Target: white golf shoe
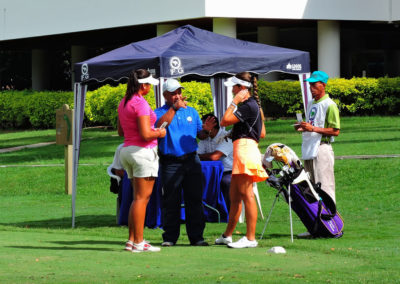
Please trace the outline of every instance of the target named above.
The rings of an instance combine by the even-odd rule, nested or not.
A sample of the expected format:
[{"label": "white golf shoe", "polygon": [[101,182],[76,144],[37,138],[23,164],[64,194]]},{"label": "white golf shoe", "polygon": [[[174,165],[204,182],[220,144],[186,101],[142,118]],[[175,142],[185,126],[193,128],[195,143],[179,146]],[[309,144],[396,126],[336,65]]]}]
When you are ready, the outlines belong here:
[{"label": "white golf shoe", "polygon": [[258,243],[256,240],[251,241],[247,239],[246,235],[236,242],[234,242],[227,244],[228,247],[233,248],[252,248],[257,247]]},{"label": "white golf shoe", "polygon": [[215,244],[218,245],[226,245],[230,243],[232,243],[232,238],[231,236],[225,237],[222,235],[220,237],[215,240]]}]

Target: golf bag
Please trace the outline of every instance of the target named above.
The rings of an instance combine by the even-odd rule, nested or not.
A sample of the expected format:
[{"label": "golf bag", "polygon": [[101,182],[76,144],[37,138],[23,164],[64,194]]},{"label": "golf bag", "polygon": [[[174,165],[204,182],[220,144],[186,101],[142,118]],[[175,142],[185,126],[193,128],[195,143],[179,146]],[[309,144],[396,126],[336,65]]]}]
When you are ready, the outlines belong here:
[{"label": "golf bag", "polygon": [[267,180],[267,184],[279,191],[286,201],[296,213],[307,229],[310,234],[314,237],[329,238],[340,238],[343,234],[343,229],[344,225],[343,220],[336,208],[335,202],[332,199],[321,187],[320,183],[315,184],[310,181],[309,175],[305,170],[300,160],[292,149],[283,144],[275,143],[268,147],[263,158],[263,165],[271,175]]}]

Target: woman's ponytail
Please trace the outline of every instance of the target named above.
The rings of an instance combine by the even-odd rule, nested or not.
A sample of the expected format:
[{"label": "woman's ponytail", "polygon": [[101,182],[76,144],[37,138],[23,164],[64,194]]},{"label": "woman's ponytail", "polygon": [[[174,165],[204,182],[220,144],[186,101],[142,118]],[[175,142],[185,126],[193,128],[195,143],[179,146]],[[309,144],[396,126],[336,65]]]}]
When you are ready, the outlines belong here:
[{"label": "woman's ponytail", "polygon": [[130,73],[127,84],[127,89],[125,95],[125,99],[124,106],[126,105],[128,101],[132,98],[133,95],[139,91],[141,85],[138,81],[138,79],[142,79],[147,77],[150,76],[150,72],[144,69],[137,69],[139,70],[134,70]]},{"label": "woman's ponytail", "polygon": [[264,121],[264,114],[262,108],[260,99],[258,93],[258,83],[257,79],[255,75],[253,75],[251,79],[251,82],[253,86],[253,90],[252,95],[255,99],[260,109],[261,115],[262,120]]}]

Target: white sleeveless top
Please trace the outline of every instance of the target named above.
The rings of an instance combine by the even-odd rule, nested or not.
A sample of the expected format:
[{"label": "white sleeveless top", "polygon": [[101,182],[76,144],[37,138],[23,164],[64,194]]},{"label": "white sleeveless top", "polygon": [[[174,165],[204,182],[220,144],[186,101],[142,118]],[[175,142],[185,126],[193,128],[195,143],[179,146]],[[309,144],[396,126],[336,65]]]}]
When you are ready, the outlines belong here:
[{"label": "white sleeveless top", "polygon": [[[325,124],[326,113],[328,108],[331,104],[336,104],[333,100],[328,97],[316,104],[313,99],[307,107],[306,121],[316,127],[324,128]],[[303,160],[308,160],[313,159],[317,156],[319,147],[321,140],[322,134],[314,132],[307,132],[302,132],[302,156]]]}]

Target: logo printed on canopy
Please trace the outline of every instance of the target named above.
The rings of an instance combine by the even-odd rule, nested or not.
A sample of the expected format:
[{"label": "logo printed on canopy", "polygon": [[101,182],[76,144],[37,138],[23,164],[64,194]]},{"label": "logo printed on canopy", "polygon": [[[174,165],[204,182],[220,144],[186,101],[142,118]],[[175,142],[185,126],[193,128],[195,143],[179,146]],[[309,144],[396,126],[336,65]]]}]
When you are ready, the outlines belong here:
[{"label": "logo printed on canopy", "polygon": [[87,64],[85,62],[83,65],[82,63],[81,70],[81,81],[83,81],[89,79],[89,68]]},{"label": "logo printed on canopy", "polygon": [[286,69],[288,70],[297,71],[301,71],[302,69],[302,65],[300,64],[291,64],[290,62],[286,65]]},{"label": "logo printed on canopy", "polygon": [[170,71],[171,75],[179,75],[184,73],[184,70],[182,66],[181,65],[181,61],[179,57],[175,56],[173,58],[172,56],[169,63],[171,68]]}]

